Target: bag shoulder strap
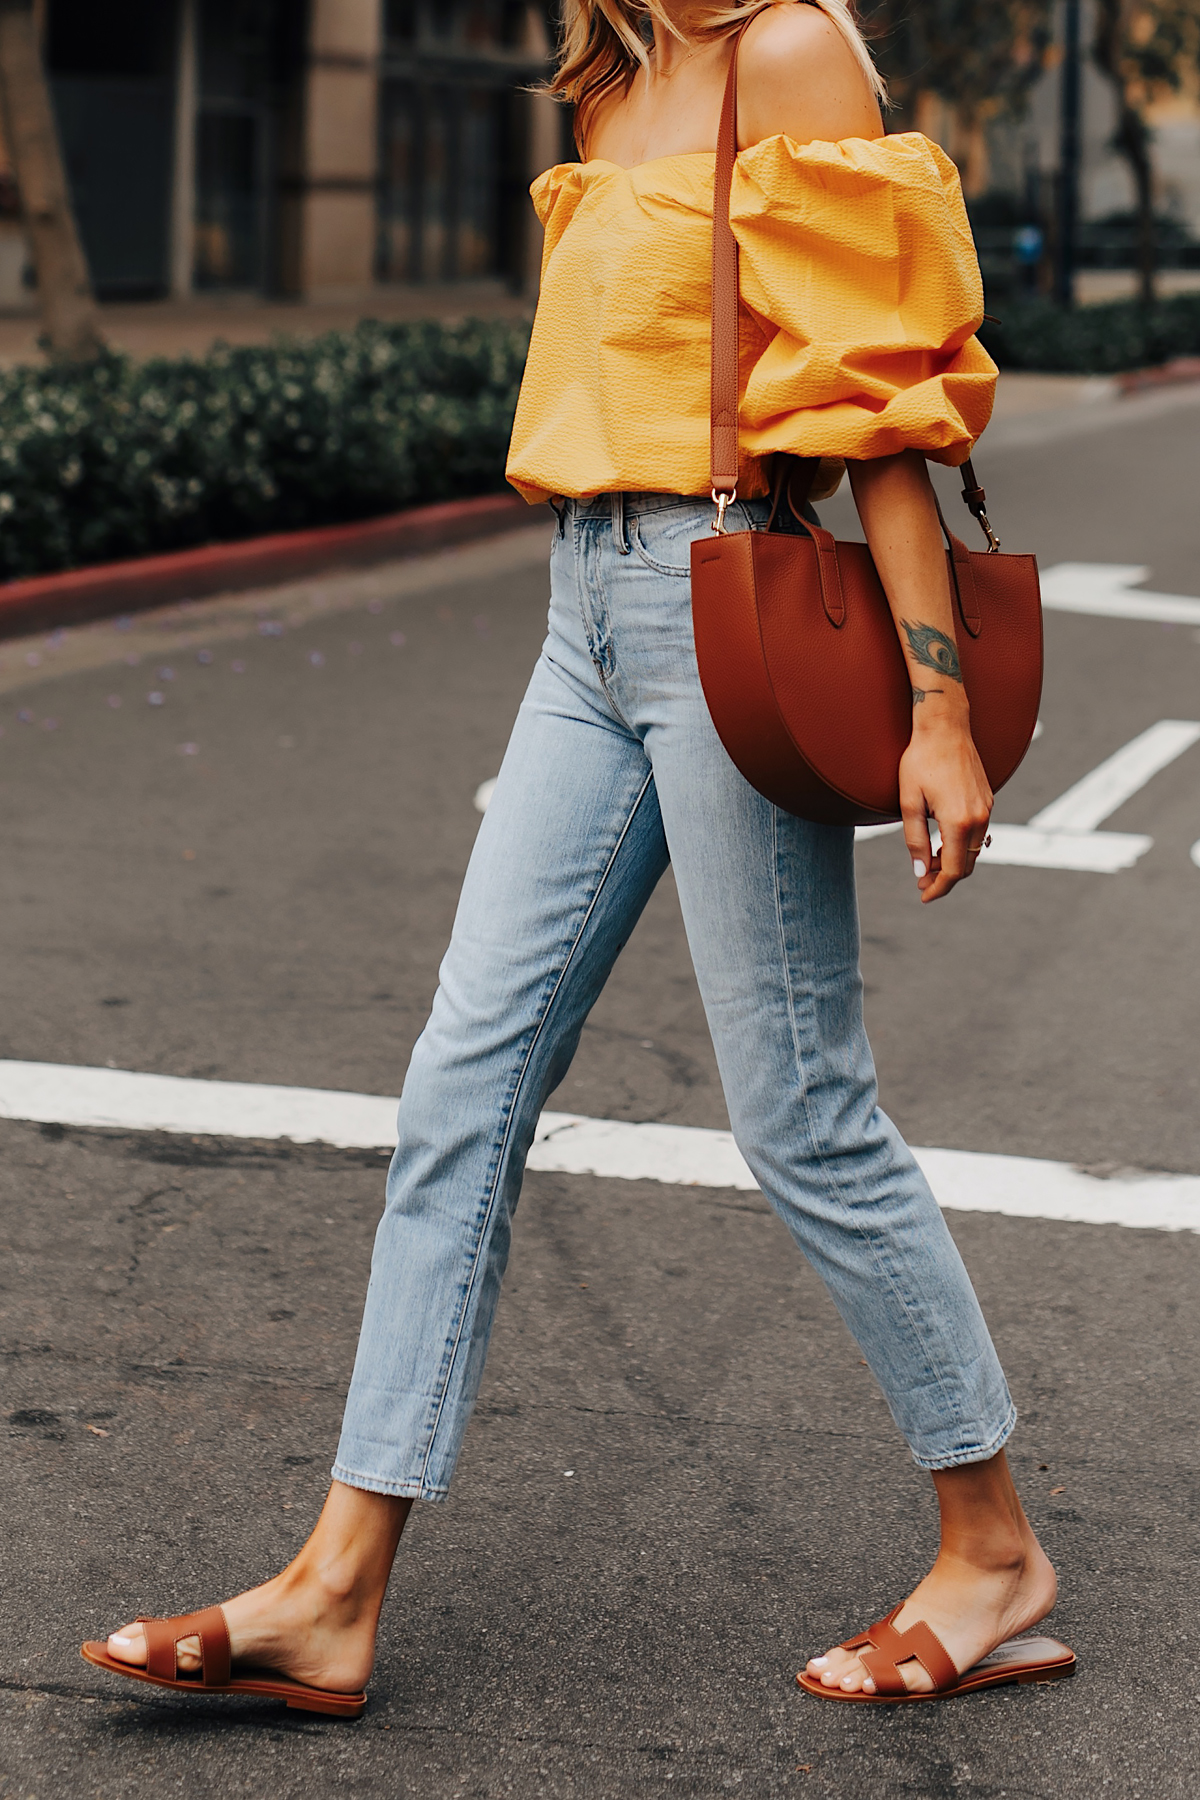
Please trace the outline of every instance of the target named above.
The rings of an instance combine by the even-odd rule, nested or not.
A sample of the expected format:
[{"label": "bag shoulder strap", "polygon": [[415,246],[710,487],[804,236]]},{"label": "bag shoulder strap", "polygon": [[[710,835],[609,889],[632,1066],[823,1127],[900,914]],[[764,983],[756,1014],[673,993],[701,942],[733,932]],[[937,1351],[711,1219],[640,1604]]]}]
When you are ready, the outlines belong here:
[{"label": "bag shoulder strap", "polygon": [[739,384],[739,292],[738,245],[729,220],[733,170],[737,152],[737,71],[739,47],[746,28],[744,24],[735,35],[723,98],[716,150],[713,205],[711,330],[710,467],[714,499],[723,494],[730,500],[736,494],[739,465],[738,426]]},{"label": "bag shoulder strap", "polygon": [[[721,496],[730,502],[736,495],[739,471],[739,315],[740,309],[739,248],[729,219],[733,172],[737,154],[737,69],[740,44],[750,20],[736,32],[723,96],[715,159],[712,242],[711,313],[710,469],[713,498],[718,504]],[[1000,548],[985,511],[985,495],[968,458],[961,467],[964,502],[980,524],[992,552]]]}]

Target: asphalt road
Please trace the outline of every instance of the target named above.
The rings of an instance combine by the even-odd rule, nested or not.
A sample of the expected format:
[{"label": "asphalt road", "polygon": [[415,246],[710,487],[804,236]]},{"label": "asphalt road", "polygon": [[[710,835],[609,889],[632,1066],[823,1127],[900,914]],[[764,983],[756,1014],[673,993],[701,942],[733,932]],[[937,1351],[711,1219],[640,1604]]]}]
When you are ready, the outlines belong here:
[{"label": "asphalt road", "polygon": [[[951,1214],[1024,1417],[1011,1451],[1028,1507],[1061,1572],[1055,1628],[1081,1656],[1075,1681],[899,1711],[821,1706],[790,1685],[803,1656],[884,1610],[918,1576],[934,1542],[929,1496],[822,1290],[754,1195],[543,1174],[529,1176],[484,1392],[449,1504],[414,1514],[388,1604],[369,1712],[351,1727],[254,1706],[144,1698],[80,1662],[76,1644],[135,1614],[203,1605],[272,1572],[303,1538],[323,1493],[351,1359],[384,1168],[375,1154],[0,1123],[0,1316],[6,1456],[0,1559],[0,1796],[72,1795],[696,1796],[1191,1796],[1197,1763],[1196,1235]],[[428,1003],[477,819],[474,789],[493,773],[543,627],[542,528],[493,547],[231,604],[0,655],[0,1056],[394,1093]],[[869,1014],[886,1105],[914,1142],[1124,1167],[1200,1172],[1197,1058],[1200,746],[1107,822],[1155,837],[1147,856],[1116,877],[992,867],[935,909],[919,909],[898,838],[862,844],[859,857]],[[1172,401],[1013,422],[979,461],[1005,542],[1059,560],[1148,564],[1156,589],[1200,595],[1196,405]],[[726,1119],[668,879],[625,952],[555,1104],[595,1116],[721,1126]],[[1158,718],[1200,718],[1200,632],[1051,613],[1044,731],[996,812],[1018,823]]]}]

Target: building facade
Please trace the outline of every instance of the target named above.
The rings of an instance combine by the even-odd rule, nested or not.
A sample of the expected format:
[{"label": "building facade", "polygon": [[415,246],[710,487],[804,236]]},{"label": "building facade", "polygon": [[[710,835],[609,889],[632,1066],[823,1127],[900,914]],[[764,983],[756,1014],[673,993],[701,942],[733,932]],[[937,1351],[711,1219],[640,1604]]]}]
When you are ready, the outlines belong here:
[{"label": "building facade", "polygon": [[[540,237],[526,195],[531,176],[559,158],[570,141],[565,113],[531,88],[545,78],[549,40],[544,0],[103,0],[42,0],[45,59],[78,222],[99,297],[136,299],[224,290],[327,299],[366,295],[380,283],[498,282],[518,290],[535,284]],[[13,302],[15,249],[0,241],[0,305]]]}]

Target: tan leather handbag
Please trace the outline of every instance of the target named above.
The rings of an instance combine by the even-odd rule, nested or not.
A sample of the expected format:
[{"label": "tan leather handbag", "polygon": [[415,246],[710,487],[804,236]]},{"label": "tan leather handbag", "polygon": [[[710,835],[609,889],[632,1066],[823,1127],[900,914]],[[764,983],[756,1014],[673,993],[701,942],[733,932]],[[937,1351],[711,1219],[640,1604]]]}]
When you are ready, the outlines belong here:
[{"label": "tan leather handbag", "polygon": [[[713,220],[711,442],[714,532],[690,546],[694,634],[703,690],[716,728],[731,759],[754,787],[777,806],[804,819],[833,824],[880,823],[900,818],[898,768],[912,731],[911,682],[886,597],[866,544],[835,541],[831,533],[799,517],[818,461],[777,457],[770,522],[763,531],[726,532],[723,515],[736,494],[738,474],[738,249],[728,216],[735,151],[737,45],[735,41],[724,97],[716,159]],[[1037,566],[1033,555],[1002,554],[984,511],[985,498],[968,460],[963,466],[963,497],[988,538],[987,552],[971,552],[942,522],[956,612],[956,636],[975,744],[993,790],[999,790],[1020,764],[1035,729],[1042,684],[1042,626]],[[803,535],[773,530],[786,498]]]}]

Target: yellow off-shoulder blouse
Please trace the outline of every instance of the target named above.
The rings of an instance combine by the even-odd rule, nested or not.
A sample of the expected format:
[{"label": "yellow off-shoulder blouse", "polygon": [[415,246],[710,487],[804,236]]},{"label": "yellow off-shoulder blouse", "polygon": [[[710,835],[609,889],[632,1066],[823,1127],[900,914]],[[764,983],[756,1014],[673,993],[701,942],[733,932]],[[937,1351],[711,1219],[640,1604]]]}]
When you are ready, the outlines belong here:
[{"label": "yellow off-shoulder blouse", "polygon": [[[871,459],[913,447],[946,464],[962,463],[989,420],[996,367],[973,335],[983,316],[982,284],[956,170],[941,149],[919,133],[798,145],[780,134],[738,154],[733,179],[730,219],[741,250],[741,493],[765,492],[762,459],[779,450],[824,458],[819,492],[833,491],[845,459]],[[626,169],[603,160],[555,166],[530,189],[545,232],[541,290],[510,448],[507,478],[532,504],[552,494],[577,497],[621,489],[705,495],[709,489],[710,272],[714,155],[688,152]]]}]

